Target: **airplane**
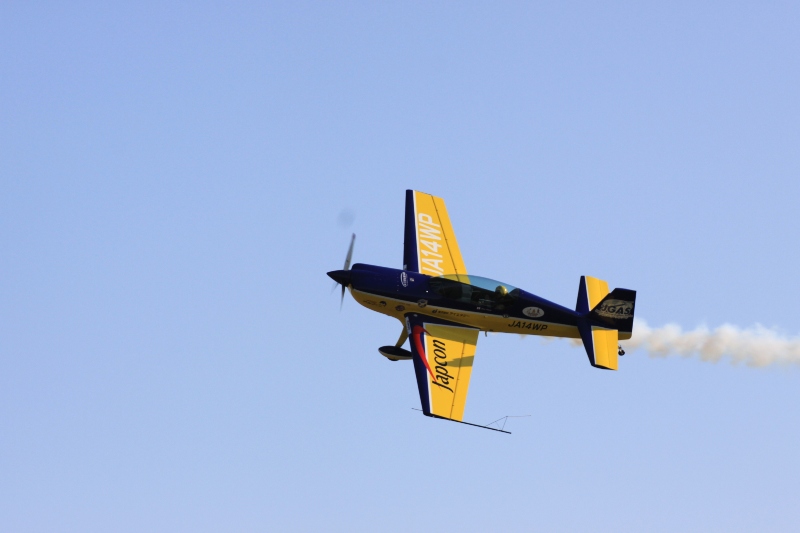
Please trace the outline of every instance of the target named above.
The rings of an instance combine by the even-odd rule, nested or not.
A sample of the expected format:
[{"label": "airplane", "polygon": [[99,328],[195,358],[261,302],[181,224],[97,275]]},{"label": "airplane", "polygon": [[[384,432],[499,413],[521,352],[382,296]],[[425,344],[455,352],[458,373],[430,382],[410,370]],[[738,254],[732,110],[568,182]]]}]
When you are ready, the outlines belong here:
[{"label": "airplane", "polygon": [[[463,417],[479,332],[509,333],[582,339],[591,366],[611,370],[618,370],[618,355],[625,355],[618,342],[631,338],[636,295],[634,290],[616,288],[610,292],[607,282],[588,276],[581,276],[575,310],[557,304],[506,283],[468,274],[443,199],[418,191],[406,190],[403,269],[399,269],[356,263],[350,268],[355,238],[353,233],[343,269],[326,273],[342,288],[340,306],[348,287],[353,298],[366,308],[398,319],[402,324],[402,331],[396,345],[379,347],[379,353],[391,361],[413,360],[423,415],[509,433],[500,429],[463,421]],[[409,338],[410,351],[402,347]]]}]

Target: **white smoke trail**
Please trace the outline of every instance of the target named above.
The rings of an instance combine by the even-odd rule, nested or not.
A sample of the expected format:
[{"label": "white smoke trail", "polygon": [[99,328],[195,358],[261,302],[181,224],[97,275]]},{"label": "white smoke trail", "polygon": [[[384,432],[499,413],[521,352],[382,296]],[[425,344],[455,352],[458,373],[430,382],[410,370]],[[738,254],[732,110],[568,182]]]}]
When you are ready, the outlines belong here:
[{"label": "white smoke trail", "polygon": [[644,320],[637,318],[634,323],[633,333],[631,339],[620,343],[627,353],[643,348],[652,357],[666,357],[670,355],[679,355],[685,357],[697,356],[703,361],[714,362],[727,358],[733,363],[743,363],[750,366],[759,367],[775,364],[800,364],[800,338],[787,338],[776,331],[759,325],[745,329],[726,324],[710,331],[707,327],[699,327],[691,331],[683,332],[679,325],[670,324],[657,328],[651,328]]}]

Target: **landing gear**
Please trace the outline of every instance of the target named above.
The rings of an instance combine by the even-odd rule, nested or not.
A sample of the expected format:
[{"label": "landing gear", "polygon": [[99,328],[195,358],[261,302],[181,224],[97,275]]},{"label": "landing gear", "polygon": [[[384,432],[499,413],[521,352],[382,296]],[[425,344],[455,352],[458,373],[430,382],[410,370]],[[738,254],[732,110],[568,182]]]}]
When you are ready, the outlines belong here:
[{"label": "landing gear", "polygon": [[379,348],[379,353],[391,361],[410,360],[412,359],[412,352],[395,346],[384,346]]},{"label": "landing gear", "polygon": [[625,355],[625,351],[623,350],[621,346],[618,345],[618,354],[619,356],[623,356]]}]

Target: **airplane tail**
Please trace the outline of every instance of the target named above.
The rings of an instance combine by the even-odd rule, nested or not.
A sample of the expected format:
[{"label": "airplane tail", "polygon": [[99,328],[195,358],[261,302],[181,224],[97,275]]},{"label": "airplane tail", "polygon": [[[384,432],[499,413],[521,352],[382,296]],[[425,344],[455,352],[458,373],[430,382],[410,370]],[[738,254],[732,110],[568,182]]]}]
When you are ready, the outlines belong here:
[{"label": "airplane tail", "polygon": [[636,291],[617,288],[610,292],[606,281],[583,275],[580,282],[576,310],[579,314],[578,328],[591,365],[599,368],[618,370],[618,341],[630,339],[633,325]]}]

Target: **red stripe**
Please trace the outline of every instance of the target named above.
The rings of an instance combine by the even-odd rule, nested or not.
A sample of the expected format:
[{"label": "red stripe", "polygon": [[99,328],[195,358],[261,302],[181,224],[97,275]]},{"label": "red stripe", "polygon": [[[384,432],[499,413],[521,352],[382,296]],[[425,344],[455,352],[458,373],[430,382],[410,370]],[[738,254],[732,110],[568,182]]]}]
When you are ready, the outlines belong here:
[{"label": "red stripe", "polygon": [[415,343],[417,351],[421,358],[433,381],[435,381],[435,377],[433,373],[430,368],[424,348],[421,341],[421,333],[429,334],[422,326],[418,325],[414,325],[412,331],[412,337]]}]

